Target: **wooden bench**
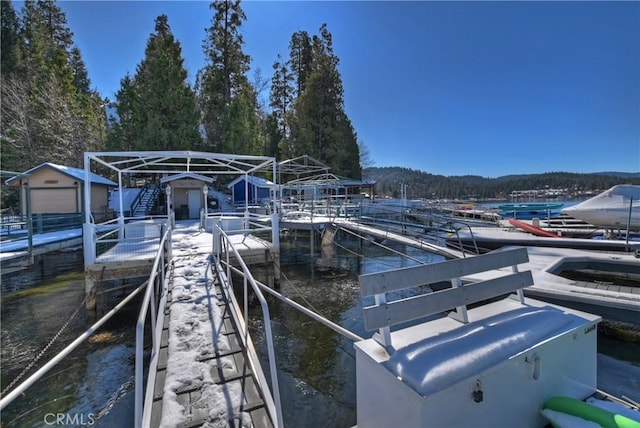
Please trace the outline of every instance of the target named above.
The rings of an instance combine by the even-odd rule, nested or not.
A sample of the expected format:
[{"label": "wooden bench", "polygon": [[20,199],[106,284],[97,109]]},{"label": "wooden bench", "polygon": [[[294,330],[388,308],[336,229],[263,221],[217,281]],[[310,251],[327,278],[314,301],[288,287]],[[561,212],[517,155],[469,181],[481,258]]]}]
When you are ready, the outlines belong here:
[{"label": "wooden bench", "polygon": [[[393,354],[393,347],[391,341],[390,327],[398,324],[457,309],[448,315],[462,323],[468,324],[467,305],[516,291],[521,304],[525,302],[522,288],[533,285],[533,279],[530,271],[519,272],[516,265],[528,262],[528,253],[526,247],[491,253],[477,256],[363,275],[359,277],[361,297],[375,296],[375,304],[364,308],[364,324],[368,331],[378,329],[379,333],[374,339]],[[391,301],[387,301],[388,293],[427,285],[451,279],[452,288]],[[461,278],[465,276],[511,266],[512,273],[486,280],[463,285]]]}]

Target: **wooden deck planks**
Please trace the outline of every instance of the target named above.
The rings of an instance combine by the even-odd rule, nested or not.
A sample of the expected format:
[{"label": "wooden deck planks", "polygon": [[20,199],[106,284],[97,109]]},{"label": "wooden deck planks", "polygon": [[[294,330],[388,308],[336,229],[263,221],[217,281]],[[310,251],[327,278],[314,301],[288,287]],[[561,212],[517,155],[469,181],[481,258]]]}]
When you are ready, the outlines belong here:
[{"label": "wooden deck planks", "polygon": [[[230,345],[230,349],[216,351],[212,349],[210,353],[198,357],[198,361],[207,361],[211,366],[212,377],[217,384],[234,384],[242,390],[242,398],[239,403],[226,403],[234,410],[229,414],[237,414],[244,412],[250,414],[252,426],[258,428],[270,428],[274,426],[266,409],[260,387],[247,361],[246,350],[242,345],[240,334],[229,311],[231,306],[223,297],[217,277],[214,282],[216,296],[220,297],[219,304],[224,311],[223,324],[218,333],[226,335]],[[160,426],[162,414],[162,403],[167,362],[171,357],[168,351],[170,315],[169,317],[170,298],[168,299],[165,315],[161,344],[156,374],[156,382],[152,407],[151,426],[156,427]],[[200,386],[189,386],[175,391],[179,403],[184,407],[188,422],[184,427],[200,427],[211,420],[206,402],[202,400]],[[227,367],[222,364],[221,359],[229,357],[233,360],[233,367]],[[238,419],[226,421],[230,427],[240,427],[242,422]]]}]

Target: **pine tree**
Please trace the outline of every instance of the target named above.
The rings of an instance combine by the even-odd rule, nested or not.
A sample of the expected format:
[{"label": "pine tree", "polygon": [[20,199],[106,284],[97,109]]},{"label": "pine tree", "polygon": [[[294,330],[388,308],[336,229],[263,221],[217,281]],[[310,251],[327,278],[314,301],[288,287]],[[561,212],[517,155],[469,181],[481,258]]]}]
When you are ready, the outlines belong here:
[{"label": "pine tree", "polygon": [[141,106],[135,86],[134,78],[127,73],[120,81],[120,88],[116,94],[116,105],[117,120],[111,117],[111,130],[107,137],[106,145],[108,150],[113,151],[131,151],[136,149],[136,142],[143,132],[140,125],[142,115],[139,111]]},{"label": "pine tree", "polygon": [[[79,49],[70,49],[73,44],[73,35],[66,25],[66,16],[54,1],[26,1],[22,10],[22,18],[17,25],[18,31],[11,33],[7,30],[16,28],[10,8],[2,1],[3,23],[3,34],[17,35],[18,40],[3,40],[3,54],[9,56],[20,59],[17,65],[19,71],[8,76],[2,73],[2,127],[3,143],[2,152],[3,167],[18,170],[24,170],[43,162],[57,162],[72,166],[82,166],[82,152],[90,148],[102,148],[104,140],[104,120],[97,101],[101,97],[88,90],[90,83]],[[10,46],[18,46],[22,49],[17,53]]]},{"label": "pine tree", "polygon": [[262,133],[262,125],[260,117],[257,113],[257,98],[252,86],[248,85],[241,90],[231,101],[229,128],[229,136],[227,146],[223,148],[224,152],[242,154],[249,154],[254,155],[262,153],[264,144]]},{"label": "pine tree", "polygon": [[88,76],[88,72],[85,65],[80,52],[79,48],[74,46],[71,50],[69,56],[69,60],[73,76],[73,84],[76,89],[79,93],[86,94],[90,94],[90,80]]},{"label": "pine tree", "polygon": [[272,80],[270,95],[270,105],[277,128],[279,141],[275,142],[276,147],[280,147],[282,152],[288,154],[289,150],[288,145],[286,140],[289,134],[289,128],[287,119],[293,100],[293,88],[292,83],[294,79],[287,66],[282,60],[279,54],[273,65],[274,73]]},{"label": "pine tree", "polygon": [[213,1],[210,6],[214,13],[212,24],[207,30],[207,35],[203,44],[204,51],[208,61],[204,68],[198,73],[197,84],[198,99],[203,115],[203,123],[206,134],[206,149],[214,151],[236,153],[250,153],[256,150],[260,150],[264,143],[261,136],[261,125],[257,123],[259,110],[256,92],[247,79],[246,74],[249,69],[250,57],[242,52],[243,40],[240,30],[242,22],[246,20],[246,16],[240,5],[240,0]]},{"label": "pine tree", "polygon": [[1,42],[0,51],[1,60],[0,67],[0,73],[4,76],[8,76],[22,71],[22,39],[20,35],[20,22],[11,2],[3,0],[0,4],[0,17],[1,25],[0,44]]},{"label": "pine tree", "polygon": [[0,95],[1,99],[0,130],[1,147],[0,154],[0,163],[4,169],[9,170],[19,165],[20,154],[14,148],[17,144],[17,138],[28,132],[27,114],[28,110],[26,106],[27,90],[25,82],[20,76],[24,71],[22,58],[23,40],[20,33],[21,29],[20,22],[11,2],[1,1],[0,6],[1,32],[0,37],[0,54],[1,58],[0,69]]},{"label": "pine tree", "polygon": [[332,37],[325,23],[320,27],[320,35],[312,37],[312,67],[304,82],[304,89],[294,103],[294,113],[290,119],[291,135],[289,143],[294,155],[308,154],[330,166],[333,173],[359,179],[362,175],[357,137],[352,125],[344,110],[343,89],[341,77],[337,68],[340,61],[333,51]]},{"label": "pine tree", "polygon": [[63,86],[68,92],[72,92],[73,78],[72,71],[68,63],[68,52],[72,45],[73,33],[66,27],[67,21],[63,11],[52,1],[39,0],[36,2],[29,0],[24,4],[23,20],[24,36],[26,43],[24,44],[25,50],[23,55],[27,66],[26,71],[37,84],[44,84],[46,79],[51,76],[55,76],[58,84]]},{"label": "pine tree", "polygon": [[166,15],[160,15],[155,20],[155,32],[150,35],[145,52],[145,58],[139,63],[134,77],[126,76],[121,82],[121,88],[116,96],[119,121],[114,124],[113,131],[109,138],[109,148],[128,150],[191,150],[200,146],[199,117],[195,95],[187,82],[187,72],[183,65],[180,43],[173,36]]},{"label": "pine tree", "polygon": [[147,115],[144,133],[145,137],[140,143],[143,148],[157,150],[184,150],[199,146],[199,113],[197,109],[195,94],[187,83],[187,72],[183,65],[180,43],[175,40],[168,24],[166,15],[162,15],[155,19],[155,34],[152,34],[148,42],[144,61],[139,65],[137,79],[139,83],[140,94],[138,99],[144,104]]},{"label": "pine tree", "polygon": [[281,128],[279,127],[277,118],[275,112],[271,112],[264,120],[263,127],[263,132],[265,136],[265,144],[264,155],[278,158],[279,159],[285,159],[289,157],[287,152],[280,149],[280,145],[285,141],[284,136],[280,133]]},{"label": "pine tree", "polygon": [[290,60],[289,58],[288,64],[295,81],[296,96],[299,97],[304,91],[307,77],[311,73],[313,56],[312,49],[311,39],[309,35],[306,31],[298,31],[292,35],[289,46]]}]

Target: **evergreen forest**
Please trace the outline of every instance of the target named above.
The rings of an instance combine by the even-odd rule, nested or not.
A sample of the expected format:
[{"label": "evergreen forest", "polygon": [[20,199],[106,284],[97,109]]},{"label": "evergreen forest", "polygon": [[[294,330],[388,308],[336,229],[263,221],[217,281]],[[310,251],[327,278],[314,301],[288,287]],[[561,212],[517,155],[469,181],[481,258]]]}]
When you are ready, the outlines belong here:
[{"label": "evergreen forest", "polygon": [[[163,15],[157,17],[134,73],[123,76],[114,100],[109,100],[92,87],[90,77],[63,10],[52,0],[26,0],[18,11],[10,1],[1,1],[0,70],[1,109],[0,124],[0,159],[2,171],[22,172],[47,161],[82,168],[84,151],[185,150],[271,156],[281,160],[308,155],[328,165],[334,174],[355,179],[365,178],[377,181],[376,194],[397,197],[400,183],[408,184],[408,197],[451,198],[505,198],[511,191],[547,187],[591,190],[604,189],[622,182],[640,184],[638,175],[552,173],[491,179],[473,176],[445,177],[398,167],[374,168],[367,147],[360,141],[344,107],[344,90],[339,69],[340,60],[334,52],[332,35],[325,23],[314,34],[301,29],[290,36],[287,51],[274,58],[271,77],[264,77],[256,72],[249,78],[251,58],[244,52],[242,28],[247,19],[239,0],[220,0],[210,3],[210,25],[202,33],[202,48],[206,61],[192,85],[188,82],[180,41],[172,34],[170,17]],[[268,101],[262,101],[260,94],[269,87]]]},{"label": "evergreen forest", "polygon": [[[63,10],[53,0],[27,0],[18,11],[10,1],[1,1],[1,156],[2,170],[21,172],[47,161],[82,168],[84,151],[185,150],[271,156],[281,160],[307,154],[331,167],[332,173],[357,179],[361,178],[360,151],[356,133],[344,109],[344,91],[330,31],[325,23],[314,34],[301,30],[291,35],[288,52],[274,59],[271,81],[257,73],[250,79],[250,58],[243,50],[242,25],[247,19],[239,0],[221,0],[210,3],[211,25],[202,33],[202,47],[206,62],[198,72],[193,86],[188,82],[181,45],[172,33],[170,19],[167,15],[156,16],[154,31],[150,34],[134,73],[123,76],[114,100],[109,100],[92,87],[90,77]],[[259,101],[259,93],[270,86],[268,103]]]},{"label": "evergreen forest", "polygon": [[496,199],[507,200],[513,191],[534,190],[564,189],[568,196],[578,196],[584,193],[600,192],[618,184],[631,184],[640,185],[640,173],[630,173],[608,172],[585,174],[562,172],[553,172],[541,174],[511,175],[494,178],[488,178],[470,175],[460,176],[446,176],[430,174],[422,171],[398,167],[368,167],[363,170],[364,179],[376,181],[375,191],[378,196],[400,197],[400,184],[407,184],[407,197],[412,198],[445,199],[472,200],[470,199],[485,200]]}]

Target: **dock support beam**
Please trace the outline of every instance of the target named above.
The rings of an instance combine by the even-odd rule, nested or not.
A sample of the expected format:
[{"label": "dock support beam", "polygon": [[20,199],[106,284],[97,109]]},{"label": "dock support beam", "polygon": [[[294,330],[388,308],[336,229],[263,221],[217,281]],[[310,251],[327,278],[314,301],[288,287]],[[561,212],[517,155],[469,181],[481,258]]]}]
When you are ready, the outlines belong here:
[{"label": "dock support beam", "polygon": [[94,277],[87,272],[85,275],[85,284],[86,302],[85,304],[86,310],[96,310],[96,281]]},{"label": "dock support beam", "polygon": [[[104,312],[105,308],[99,306],[97,300],[98,295],[103,295],[123,289],[123,285],[114,285],[110,283],[115,280],[120,282],[131,279],[140,279],[141,281],[150,276],[153,260],[146,259],[144,260],[136,260],[106,264],[96,264],[85,266],[85,291],[87,298],[85,306],[87,310],[94,310],[98,313]],[[103,299],[100,299],[100,305],[104,306]],[[135,286],[132,282],[131,287]]]},{"label": "dock support beam", "polygon": [[84,262],[85,266],[95,263],[96,255],[95,246],[94,231],[94,227],[89,223],[84,222],[83,225],[83,244]]},{"label": "dock support beam", "polygon": [[271,248],[272,257],[273,273],[274,277],[273,281],[274,283],[274,287],[278,287],[280,283],[280,277],[281,273],[280,268],[280,238],[279,215],[275,210],[276,205],[274,201],[274,209],[271,216],[272,236],[272,250]]}]

